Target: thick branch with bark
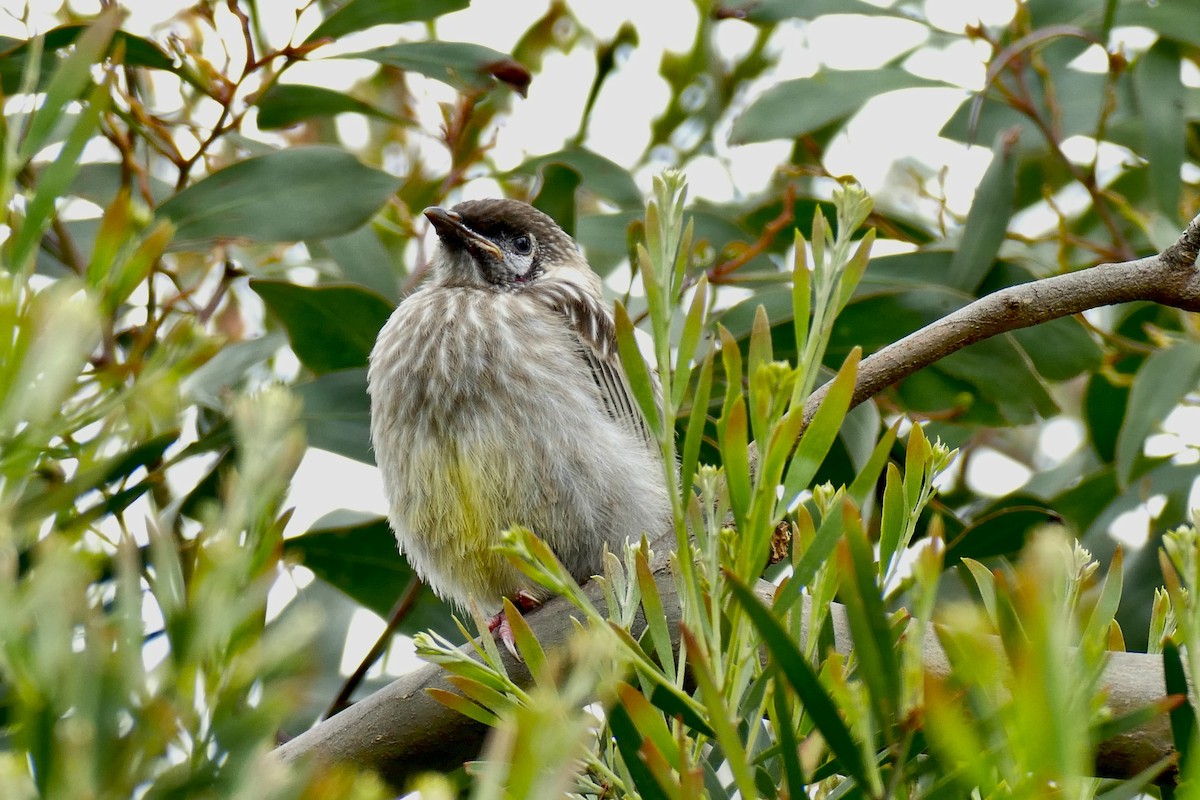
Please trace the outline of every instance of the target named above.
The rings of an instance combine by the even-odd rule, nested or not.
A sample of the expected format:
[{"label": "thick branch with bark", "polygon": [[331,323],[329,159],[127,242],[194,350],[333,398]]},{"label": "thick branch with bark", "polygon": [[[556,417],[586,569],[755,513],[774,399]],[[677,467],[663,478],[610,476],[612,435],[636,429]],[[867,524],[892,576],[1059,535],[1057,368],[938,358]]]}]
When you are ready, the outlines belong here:
[{"label": "thick branch with bark", "polygon": [[[978,300],[873,354],[860,364],[852,404],[858,404],[900,380],[966,346],[998,334],[1035,325],[1092,308],[1132,301],[1150,301],[1190,311],[1200,311],[1200,273],[1195,262],[1200,251],[1200,219],[1198,215],[1176,243],[1158,255],[1133,261],[1108,264],[1003,289]],[[420,771],[453,769],[479,754],[488,728],[439,704],[424,690],[435,687],[453,691],[439,666],[427,664],[281,746],[275,753],[285,761],[307,758],[355,763],[375,770],[398,786]],[[1111,652],[1104,675],[1110,706],[1117,716],[1162,698],[1166,694],[1161,660],[1157,655]],[[1174,751],[1167,719],[1161,716],[1152,723],[1101,744],[1097,756],[1097,775],[1129,777]],[[532,629],[547,650],[564,645],[572,632],[570,604],[558,597],[527,617]],[[672,635],[678,637],[679,604],[673,583],[664,570],[655,572]],[[948,675],[949,662],[932,632],[924,643],[925,666],[932,676]],[[843,608],[834,603],[832,614],[837,650],[849,653],[851,639]],[[505,662],[510,674],[519,683],[531,680],[525,667],[511,658]],[[827,386],[815,391],[806,404],[806,418],[810,418],[827,392]],[[761,581],[755,590],[769,603],[774,586]],[[598,600],[599,590],[588,586],[594,600]]]}]

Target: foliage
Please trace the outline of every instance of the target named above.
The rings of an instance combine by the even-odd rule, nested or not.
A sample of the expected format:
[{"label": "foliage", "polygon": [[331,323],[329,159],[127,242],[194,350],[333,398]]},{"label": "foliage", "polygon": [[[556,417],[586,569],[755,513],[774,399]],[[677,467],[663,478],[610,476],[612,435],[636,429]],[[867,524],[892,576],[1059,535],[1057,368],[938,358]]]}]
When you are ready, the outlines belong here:
[{"label": "foliage", "polygon": [[[448,704],[498,725],[472,792],[535,797],[562,790],[661,797],[749,795],[904,796],[1126,796],[1154,774],[1114,787],[1087,777],[1096,741],[1133,722],[1107,719],[1098,677],[1106,648],[1147,647],[1173,664],[1197,657],[1195,540],[1186,524],[1195,463],[1148,448],[1175,407],[1193,407],[1200,357],[1193,319],[1141,303],[997,337],[963,350],[848,411],[858,359],[996,288],[1162,249],[1196,211],[1200,143],[1195,0],[1026,0],[1005,24],[944,31],[922,4],[698,2],[690,51],[664,54],[658,69],[668,98],[636,163],[618,164],[596,152],[593,111],[630,68],[623,55],[643,46],[632,23],[599,39],[566,2],[551,2],[506,52],[438,37],[439,18],[466,7],[465,1],[305,3],[292,32],[271,29],[263,3],[206,1],[180,12],[167,35],[139,35],[116,6],[85,20],[66,6],[45,36],[0,41],[0,88],[4,95],[0,312],[10,333],[0,346],[0,794],[7,796],[378,796],[375,780],[345,771],[310,776],[263,760],[278,731],[307,727],[337,685],[342,621],[356,604],[386,614],[412,577],[378,520],[338,514],[285,539],[284,489],[306,441],[370,464],[364,358],[392,303],[420,281],[425,262],[421,209],[477,190],[481,176],[555,215],[612,285],[637,286],[617,298],[621,353],[666,461],[680,466],[674,538],[611,558],[604,579],[606,615],[590,605],[527,533],[512,532],[512,556],[578,603],[589,631],[565,653],[543,653],[515,618],[518,641],[538,680],[531,690],[513,685],[485,636],[486,667],[469,666],[448,646],[462,634],[427,591],[396,630],[436,630],[420,640],[460,681]],[[968,214],[955,214],[937,172],[916,162],[872,200],[828,171],[828,155],[862,107],[893,90],[948,86],[920,74],[920,57],[966,46],[987,54],[983,90],[963,98],[941,136],[992,151]],[[583,51],[596,62],[574,138],[504,169],[493,151],[504,125],[557,57]],[[860,22],[914,25],[922,33],[910,59],[798,78],[775,67],[809,21],[851,10]],[[738,146],[791,142],[767,183],[720,201],[687,197],[677,175],[662,176],[643,210],[648,178],[667,162],[685,173],[710,158],[727,165]],[[1019,492],[990,499],[963,476],[988,451],[1006,452],[1033,473]],[[1083,443],[1047,467],[1037,447],[1039,425],[1052,418],[1076,422]],[[378,65],[347,93],[301,79],[320,61]],[[1108,529],[1134,510],[1149,517],[1150,542],[1125,565]],[[655,576],[678,587],[683,647],[673,650]],[[282,615],[268,601],[271,586],[291,586],[296,563],[317,575]],[[437,132],[417,111],[431,80],[452,88]],[[1185,778],[1197,768],[1186,705],[1172,712]],[[649,331],[664,401],[657,405],[632,332]],[[950,671],[927,677],[920,656],[927,636],[942,641]],[[833,377],[832,391],[808,427],[800,411],[812,388]],[[381,24],[401,24],[401,40],[379,48],[361,42]],[[361,116],[365,140],[351,147],[335,120]],[[853,655],[830,648],[842,623],[828,608],[839,599]],[[1150,30],[1144,48],[1115,44],[1128,25]],[[720,44],[734,27],[751,35],[732,53]],[[767,566],[787,530],[793,540],[782,564]],[[639,609],[648,626],[640,642],[626,633]],[[778,584],[771,598],[753,592],[762,575]],[[1082,547],[1112,567],[1103,579]],[[978,636],[995,634],[1006,660]]]}]

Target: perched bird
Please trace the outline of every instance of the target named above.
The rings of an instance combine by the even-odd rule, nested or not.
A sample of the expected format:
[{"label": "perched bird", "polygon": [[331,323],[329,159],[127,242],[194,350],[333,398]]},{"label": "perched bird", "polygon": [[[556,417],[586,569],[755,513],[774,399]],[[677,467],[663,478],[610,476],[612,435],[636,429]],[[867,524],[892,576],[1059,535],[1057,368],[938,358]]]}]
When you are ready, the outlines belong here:
[{"label": "perched bird", "polygon": [[[443,598],[463,608],[471,596],[491,611],[507,596],[526,609],[544,599],[547,593],[492,549],[507,527],[524,525],[544,540],[574,577],[582,582],[600,570],[604,547],[616,552],[627,538],[658,534],[670,525],[671,508],[661,457],[629,388],[617,354],[613,316],[601,293],[601,283],[573,240],[547,215],[523,202],[495,198],[424,210],[440,239],[426,282],[399,305],[379,334],[370,358],[371,437],[390,507],[389,519],[400,547],[418,574]],[[512,635],[499,613],[491,622],[512,650]]]}]

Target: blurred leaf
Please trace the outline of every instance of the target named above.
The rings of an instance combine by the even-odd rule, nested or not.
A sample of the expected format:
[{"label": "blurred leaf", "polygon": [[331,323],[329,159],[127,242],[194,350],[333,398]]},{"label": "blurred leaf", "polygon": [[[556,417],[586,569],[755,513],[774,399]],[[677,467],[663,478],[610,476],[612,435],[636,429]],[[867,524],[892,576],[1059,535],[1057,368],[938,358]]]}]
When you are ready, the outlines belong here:
[{"label": "blurred leaf", "polygon": [[471,0],[348,0],[336,7],[305,41],[309,43],[324,39],[337,39],[346,34],[384,24],[397,24],[416,21],[429,21],[445,14],[467,8]]},{"label": "blurred leaf", "polygon": [[1173,223],[1180,217],[1181,171],[1186,155],[1187,125],[1183,108],[1185,88],[1181,78],[1181,54],[1179,46],[1174,42],[1160,38],[1135,64],[1132,73],[1145,139],[1145,148],[1142,154],[1147,160],[1151,187],[1158,207]]},{"label": "blurred leaf", "polygon": [[1150,29],[1164,38],[1195,47],[1200,47],[1200,31],[1195,24],[1196,14],[1200,12],[1200,6],[1193,0],[1186,0],[1167,3],[1157,2],[1143,2],[1139,0],[1125,0],[1118,3],[1115,24],[1126,26],[1142,26]]},{"label": "blurred leaf", "polygon": [[364,165],[349,152],[330,146],[307,146],[287,149],[237,162],[206,177],[173,196],[158,209],[158,214],[176,223],[175,247],[197,247],[214,241],[243,238],[262,242],[295,241],[341,235],[360,227],[385,204],[401,183],[401,179]]},{"label": "blurred leaf", "polygon": [[[284,555],[310,569],[320,578],[385,619],[414,574],[407,562],[401,555],[386,519],[342,510],[325,516],[304,534],[283,540]],[[461,638],[451,620],[449,608],[434,596],[429,587],[423,587],[419,599],[397,632],[410,634],[431,628],[456,641]]]},{"label": "blurred leaf", "polygon": [[571,167],[556,163],[544,165],[541,171],[541,182],[537,195],[531,200],[531,204],[554,219],[567,234],[573,236],[575,230],[576,208],[575,193],[581,182],[581,177],[577,171]]},{"label": "blurred leaf", "polygon": [[561,165],[569,168],[580,176],[584,188],[623,208],[635,209],[640,213],[643,201],[641,191],[628,171],[616,163],[590,150],[579,148],[571,148],[556,152],[531,158],[515,169],[514,174],[536,174],[544,171],[549,165]]},{"label": "blurred leaf", "polygon": [[341,58],[359,58],[418,73],[443,82],[461,91],[472,92],[484,91],[493,87],[498,80],[524,96],[532,78],[528,70],[509,56],[478,44],[459,42],[433,41],[404,43],[337,56]]},{"label": "blurred leaf", "polygon": [[[114,36],[124,13],[115,6],[104,11],[92,24],[75,31],[72,40],[78,38],[73,51],[57,65],[44,89],[44,98],[30,119],[16,153],[17,165],[23,166],[48,143],[48,137],[70,104],[81,97],[92,83],[91,67],[102,58]],[[97,104],[98,97],[93,96],[73,129],[78,130],[84,119],[98,112],[87,109]]]},{"label": "blurred leaf", "polygon": [[993,159],[976,190],[959,242],[952,257],[947,282],[951,287],[973,294],[992,267],[1006,236],[1007,227],[1013,212],[1013,199],[1016,186],[1016,158],[1011,144],[1002,133],[993,146]]},{"label": "blurred leaf", "polygon": [[[120,163],[111,162],[88,162],[80,165],[69,191],[71,195],[86,199],[102,207],[107,207],[127,179]],[[162,203],[174,193],[174,189],[162,179],[147,175],[145,179],[154,203]],[[140,179],[136,177],[129,177],[130,184],[134,188],[133,196],[142,201],[140,193]]]},{"label": "blurred leaf", "polygon": [[[1055,118],[1058,124],[1057,134],[1060,140],[1076,135],[1095,135],[1096,125],[1106,102],[1106,74],[1067,69],[1064,63],[1078,57],[1087,43],[1074,39],[1060,39],[1043,46],[1038,53],[1053,71]],[[990,142],[1005,131],[1018,127],[1017,148],[1018,153],[1040,156],[1049,152],[1045,134],[1029,116],[1009,105],[994,94],[988,94],[980,109],[974,132],[970,123],[972,101],[966,101],[943,127],[939,135],[965,143]],[[1107,118],[1108,125],[1119,124],[1135,115],[1131,100],[1131,81],[1124,73],[1116,82],[1116,101]],[[1039,80],[1030,82],[1031,104],[1047,115],[1044,83]]]},{"label": "blurred leaf", "polygon": [[1126,416],[1116,443],[1116,464],[1119,483],[1124,486],[1129,484],[1137,460],[1141,457],[1144,441],[1189,392],[1194,391],[1200,383],[1200,342],[1179,342],[1168,348],[1154,353],[1146,359],[1136,376],[1130,393]]},{"label": "blurred leaf", "polygon": [[[57,211],[58,200],[66,193],[77,172],[84,149],[97,129],[101,118],[108,106],[107,86],[94,86],[83,106],[83,110],[74,120],[67,138],[55,159],[42,169],[36,182],[32,198],[28,200],[24,219],[11,235],[10,269],[24,270],[35,264],[36,248]],[[33,140],[36,116],[24,144]],[[43,105],[39,112],[48,114],[49,106]]]},{"label": "blurred leaf", "polygon": [[370,408],[365,367],[329,373],[295,386],[295,391],[303,403],[302,422],[306,425],[307,444],[368,464],[374,465],[370,439]]},{"label": "blurred leaf", "polygon": [[947,566],[964,557],[976,559],[1016,553],[1023,547],[1030,534],[1044,524],[1061,521],[1059,514],[1038,498],[1018,493],[1013,493],[993,502],[977,512],[972,522],[965,526],[947,519],[945,539],[947,547],[945,558]]},{"label": "blurred leaf", "polygon": [[873,558],[872,548],[856,512],[851,505],[843,514],[846,524],[844,539],[838,543],[837,556],[841,581],[838,596],[844,604],[854,646],[854,654],[858,662],[857,674],[867,687],[878,730],[890,741],[893,736],[888,724],[894,719],[901,703],[901,687],[895,640],[884,608],[877,576],[880,571]]},{"label": "blurred leaf", "polygon": [[613,739],[620,753],[625,766],[640,796],[649,800],[668,800],[668,796],[641,757],[640,752],[644,738],[622,704],[616,704],[608,711],[607,720],[613,734]]},{"label": "blurred leaf", "polygon": [[829,386],[829,390],[819,406],[810,423],[801,436],[787,469],[781,500],[789,503],[803,490],[808,488],[821,463],[828,453],[845,418],[853,394],[861,352],[856,347],[850,353]]},{"label": "blurred leaf", "polygon": [[830,14],[891,15],[888,9],[859,0],[806,0],[802,3],[792,0],[723,0],[713,6],[712,15],[718,19],[739,19],[755,24],[770,24],[793,18],[811,20]]},{"label": "blurred leaf", "polygon": [[1178,645],[1172,641],[1164,642],[1162,655],[1166,694],[1180,696],[1186,699],[1170,712],[1171,729],[1175,750],[1178,755],[1181,774],[1190,774],[1189,769],[1190,749],[1194,744],[1197,725],[1195,710],[1189,700],[1189,686]]},{"label": "blurred leaf", "polygon": [[1028,356],[1038,373],[1048,381],[1065,381],[1085,373],[1095,371],[1101,366],[1105,350],[1097,343],[1095,336],[1075,317],[1064,317],[1032,327],[1014,331],[1010,334]]},{"label": "blurred leaf", "polygon": [[745,585],[731,576],[728,583],[731,594],[746,613],[751,622],[763,638],[774,665],[800,699],[804,709],[844,770],[862,786],[869,785],[861,751],[841,717],[837,706],[821,684],[817,676],[785,628]]},{"label": "blurred leaf", "polygon": [[304,365],[317,374],[355,367],[364,367],[377,335],[393,311],[392,304],[377,294],[355,285],[327,285],[308,287],[282,281],[257,279],[250,282],[250,286],[263,300],[272,313],[284,323],[293,350]]},{"label": "blurred leaf", "polygon": [[286,128],[313,117],[337,115],[343,113],[356,113],[389,121],[394,124],[405,124],[403,120],[343,92],[309,85],[276,83],[254,101],[258,111],[257,124],[261,130],[273,130]]},{"label": "blurred leaf", "polygon": [[801,137],[835,121],[850,116],[871,99],[888,92],[910,88],[947,86],[940,82],[918,77],[895,65],[875,70],[851,71],[824,70],[810,77],[779,82],[758,96],[734,122],[730,137],[731,145]]},{"label": "blurred leaf", "polygon": [[334,261],[341,271],[341,277],[375,292],[391,301],[397,301],[400,293],[400,278],[405,272],[402,265],[397,264],[372,225],[365,225],[350,233],[319,240],[306,241],[305,245],[316,258],[327,256]]},{"label": "blurred leaf", "polygon": [[226,395],[241,383],[247,372],[253,367],[263,362],[284,346],[285,338],[280,332],[274,332],[255,339],[227,344],[208,361],[191,373],[181,384],[180,393],[189,401],[220,411],[226,407]]}]

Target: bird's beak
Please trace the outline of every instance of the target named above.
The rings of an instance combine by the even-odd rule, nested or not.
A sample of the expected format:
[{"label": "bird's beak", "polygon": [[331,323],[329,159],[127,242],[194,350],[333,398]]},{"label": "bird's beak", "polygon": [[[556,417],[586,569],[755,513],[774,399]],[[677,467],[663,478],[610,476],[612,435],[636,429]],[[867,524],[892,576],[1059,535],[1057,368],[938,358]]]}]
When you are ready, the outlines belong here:
[{"label": "bird's beak", "polygon": [[502,253],[498,246],[488,239],[465,225],[460,215],[452,211],[439,207],[428,207],[423,212],[437,232],[440,239],[449,247],[465,248],[477,257],[484,256],[497,260],[502,258]]}]

